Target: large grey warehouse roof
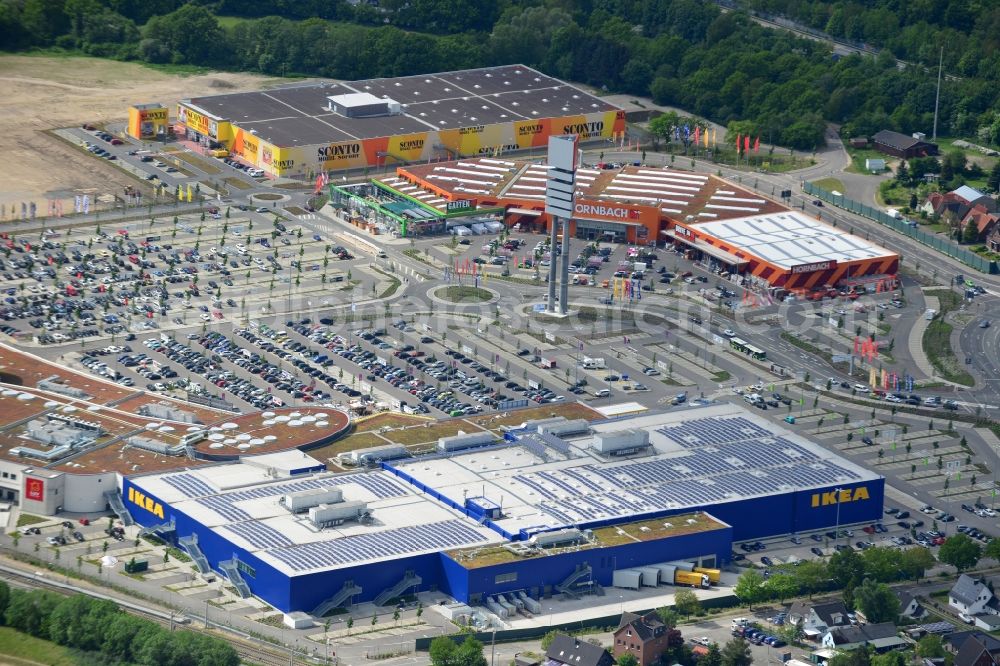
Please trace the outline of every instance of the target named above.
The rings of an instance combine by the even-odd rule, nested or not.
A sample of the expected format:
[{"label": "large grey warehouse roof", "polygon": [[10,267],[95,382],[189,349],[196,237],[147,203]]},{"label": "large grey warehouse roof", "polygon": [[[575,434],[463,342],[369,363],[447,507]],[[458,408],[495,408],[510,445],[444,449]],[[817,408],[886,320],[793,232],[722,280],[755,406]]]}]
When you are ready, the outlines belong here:
[{"label": "large grey warehouse roof", "polygon": [[[334,83],[325,82],[283,87],[262,91],[199,97],[181,101],[219,120],[227,120],[278,146],[293,146],[374,138],[403,134],[618,110],[615,106],[559,80],[522,65],[504,66],[425,75]],[[329,108],[329,97],[367,93],[379,98],[388,98],[402,104],[402,114],[374,117],[347,117],[333,113]]]}]

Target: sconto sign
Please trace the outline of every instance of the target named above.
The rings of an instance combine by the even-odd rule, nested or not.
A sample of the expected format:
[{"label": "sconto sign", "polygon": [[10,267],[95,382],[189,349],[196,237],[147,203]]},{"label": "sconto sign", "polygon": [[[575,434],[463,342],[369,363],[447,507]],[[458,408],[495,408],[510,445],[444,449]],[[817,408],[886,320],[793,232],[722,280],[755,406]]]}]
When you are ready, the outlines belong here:
[{"label": "sconto sign", "polygon": [[164,519],[164,513],[162,505],[131,486],[128,492],[128,501],[162,519]]},{"label": "sconto sign", "polygon": [[811,501],[811,507],[815,508],[824,506],[847,503],[866,500],[870,498],[869,493],[867,488],[862,486],[854,489],[835,490],[833,491],[812,494]]}]

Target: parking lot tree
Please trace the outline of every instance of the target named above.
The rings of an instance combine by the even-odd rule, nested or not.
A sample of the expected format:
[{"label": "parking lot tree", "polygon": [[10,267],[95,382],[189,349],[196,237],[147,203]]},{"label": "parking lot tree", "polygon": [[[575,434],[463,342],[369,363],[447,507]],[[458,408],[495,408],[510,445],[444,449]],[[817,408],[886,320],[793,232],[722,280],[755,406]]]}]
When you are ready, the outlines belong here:
[{"label": "parking lot tree", "polygon": [[1000,538],[993,538],[986,546],[983,550],[982,557],[989,557],[996,560],[1000,560]]},{"label": "parking lot tree", "polygon": [[862,611],[869,622],[873,623],[886,622],[896,622],[900,609],[900,603],[898,598],[892,590],[884,583],[880,583],[871,578],[865,578],[861,585],[854,590],[853,597],[856,607]]},{"label": "parking lot tree", "polygon": [[864,550],[861,555],[864,564],[865,576],[879,582],[894,582],[900,578],[901,570],[901,563],[900,552],[894,548],[875,547]]},{"label": "parking lot tree", "polygon": [[754,569],[749,569],[740,576],[734,589],[734,593],[741,602],[747,604],[748,608],[752,609],[753,604],[762,599],[765,592],[764,587],[764,578],[759,572]]},{"label": "parking lot tree", "polygon": [[773,573],[766,581],[765,586],[766,595],[772,598],[778,599],[782,603],[787,599],[796,595],[799,590],[798,582],[794,576],[789,573]]},{"label": "parking lot tree", "polygon": [[850,548],[835,553],[831,556],[827,566],[829,576],[838,588],[853,588],[861,584],[865,574],[864,563],[859,553]]},{"label": "parking lot tree", "polygon": [[826,563],[821,560],[804,560],[791,571],[800,592],[808,594],[811,598],[813,594],[825,588],[829,579]]},{"label": "parking lot tree", "polygon": [[939,550],[938,557],[940,561],[954,566],[960,571],[973,567],[979,560],[982,554],[982,548],[965,534],[957,534],[944,541]]},{"label": "parking lot tree", "polygon": [[753,660],[750,648],[748,642],[742,638],[736,637],[727,642],[720,652],[720,662],[721,666],[750,666]]}]

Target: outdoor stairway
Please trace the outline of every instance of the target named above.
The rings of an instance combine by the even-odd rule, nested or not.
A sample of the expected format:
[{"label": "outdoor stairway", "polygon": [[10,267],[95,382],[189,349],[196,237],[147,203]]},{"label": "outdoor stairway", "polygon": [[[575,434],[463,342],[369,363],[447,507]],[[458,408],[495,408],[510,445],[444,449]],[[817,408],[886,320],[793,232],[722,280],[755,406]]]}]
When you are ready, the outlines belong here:
[{"label": "outdoor stairway", "polygon": [[555,589],[570,598],[579,598],[581,591],[576,589],[581,580],[592,577],[592,570],[590,566],[585,564],[580,566],[571,574],[559,584],[555,586]]},{"label": "outdoor stairway", "polygon": [[246,599],[253,594],[240,573],[235,559],[230,559],[219,563],[220,570],[224,573],[230,582],[235,588],[240,597]]},{"label": "outdoor stairway", "polygon": [[105,491],[104,496],[112,511],[123,521],[124,526],[131,526],[136,523],[124,504],[121,497],[117,491]]},{"label": "outdoor stairway", "polygon": [[322,617],[331,611],[343,606],[346,601],[350,605],[349,599],[354,596],[362,593],[363,589],[361,587],[354,584],[353,580],[348,580],[336,594],[322,602],[313,610],[312,614],[317,617]]},{"label": "outdoor stairway", "polygon": [[377,606],[383,606],[390,600],[397,597],[407,589],[419,585],[422,581],[421,577],[415,574],[412,570],[408,570],[400,581],[391,587],[384,590],[376,596],[373,603]]},{"label": "outdoor stairway", "polygon": [[197,540],[195,534],[187,537],[183,537],[178,540],[178,545],[190,555],[200,573],[205,574],[210,572],[210,568],[207,559],[200,549],[197,544]]}]

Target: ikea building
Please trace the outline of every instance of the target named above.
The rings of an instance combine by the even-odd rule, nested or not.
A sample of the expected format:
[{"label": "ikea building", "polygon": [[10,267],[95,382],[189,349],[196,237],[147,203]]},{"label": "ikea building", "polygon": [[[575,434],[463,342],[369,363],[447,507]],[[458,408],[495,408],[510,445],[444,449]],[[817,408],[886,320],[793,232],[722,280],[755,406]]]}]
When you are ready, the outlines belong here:
[{"label": "ikea building", "polygon": [[265,464],[257,460],[124,479],[123,501],[134,521],[185,549],[203,572],[223,573],[242,595],[255,595],[280,610],[323,614],[361,601],[384,605],[409,593],[437,590],[471,606],[491,606],[499,593],[531,603],[552,595],[576,596],[618,584],[626,575],[681,561],[712,569],[729,563],[733,542],[878,520],[882,512],[884,479],[737,405],[718,404],[593,423],[555,419],[527,423],[500,436],[442,438],[435,454],[380,461],[375,469],[334,474],[300,451],[277,453]]}]

